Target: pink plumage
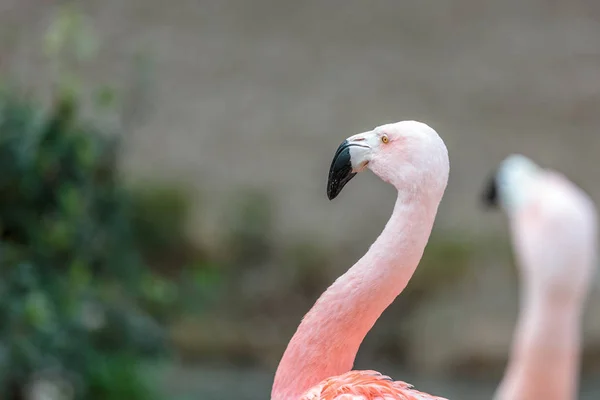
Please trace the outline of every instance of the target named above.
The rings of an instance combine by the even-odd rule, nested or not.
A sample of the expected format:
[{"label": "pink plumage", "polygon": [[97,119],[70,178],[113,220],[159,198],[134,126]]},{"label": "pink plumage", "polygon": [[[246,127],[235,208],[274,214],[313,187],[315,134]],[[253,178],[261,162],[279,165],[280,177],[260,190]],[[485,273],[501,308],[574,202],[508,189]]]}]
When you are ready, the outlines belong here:
[{"label": "pink plumage", "polygon": [[581,317],[597,262],[597,214],[595,205],[586,193],[561,174],[540,167],[523,155],[512,155],[503,161],[496,174],[487,197],[493,203],[498,202],[506,212],[510,223],[512,242],[520,277],[521,294],[520,299],[520,310],[507,369],[495,398],[499,400],[575,400],[578,396],[579,369],[581,346]]},{"label": "pink plumage", "polygon": [[431,232],[437,211],[447,184],[449,169],[447,149],[443,141],[431,127],[416,121],[404,121],[380,126],[370,131],[351,136],[341,144],[336,152],[330,168],[327,193],[331,200],[338,196],[344,186],[359,172],[367,168],[397,189],[398,193],[393,212],[383,231],[361,259],[330,286],[306,315],[288,345],[276,373],[271,396],[272,400],[430,400],[441,398],[421,393],[403,382],[395,381],[374,371],[351,371],[360,344],[381,314],[407,285],[421,258]]},{"label": "pink plumage", "polygon": [[401,381],[394,381],[389,377],[381,374],[375,371],[366,370],[364,371],[351,371],[342,375],[329,378],[311,389],[298,400],[373,400],[377,399],[386,400],[447,400],[443,398],[430,395],[416,390],[411,385]]}]

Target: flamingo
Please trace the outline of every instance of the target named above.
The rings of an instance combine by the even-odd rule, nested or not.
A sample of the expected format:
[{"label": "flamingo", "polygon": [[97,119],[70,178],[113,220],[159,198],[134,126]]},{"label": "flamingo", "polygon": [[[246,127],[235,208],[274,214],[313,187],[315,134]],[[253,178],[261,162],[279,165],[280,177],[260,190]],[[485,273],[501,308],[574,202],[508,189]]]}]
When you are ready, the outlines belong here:
[{"label": "flamingo", "polygon": [[360,259],[328,288],[302,320],[283,355],[275,375],[271,396],[271,400],[445,400],[418,391],[405,382],[395,381],[375,371],[352,371],[354,360],[361,343],[380,315],[404,289],[418,265],[430,236],[436,215],[448,181],[449,163],[447,148],[434,129],[419,121],[402,121],[379,126],[371,130],[347,138],[336,151],[330,168],[327,189],[328,198],[332,200],[338,196],[344,186],[359,172],[367,168],[384,181],[394,186],[398,192],[392,215],[380,235]]},{"label": "flamingo", "polygon": [[510,224],[512,243],[522,282],[520,289],[520,300],[521,306],[507,369],[504,377],[495,395],[495,400],[569,400],[578,398],[578,387],[582,312],[596,264],[597,252],[596,244],[597,228],[596,208],[588,195],[562,175],[554,171],[543,169],[523,155],[515,154],[508,157],[501,163],[484,192],[484,201],[491,206],[499,206],[506,212]]}]

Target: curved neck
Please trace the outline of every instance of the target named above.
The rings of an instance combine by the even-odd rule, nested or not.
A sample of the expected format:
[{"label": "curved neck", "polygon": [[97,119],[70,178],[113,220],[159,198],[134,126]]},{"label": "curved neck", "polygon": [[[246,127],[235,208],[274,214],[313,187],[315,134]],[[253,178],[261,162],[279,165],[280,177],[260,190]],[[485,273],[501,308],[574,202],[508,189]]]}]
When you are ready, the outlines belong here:
[{"label": "curved neck", "polygon": [[350,371],[361,342],[382,313],[405,287],[413,274],[422,255],[431,232],[439,201],[428,201],[416,198],[407,199],[399,195],[392,215],[383,231],[364,256],[350,269],[333,283],[305,316],[285,351],[276,373],[271,398],[273,400],[296,400],[309,389],[326,378]]},{"label": "curved neck", "polygon": [[525,282],[522,292],[522,305],[516,329],[507,370],[495,397],[498,400],[526,400],[530,399],[573,400],[578,397],[578,383],[580,352],[580,320],[583,305],[576,302],[566,302],[551,298],[548,294]]}]

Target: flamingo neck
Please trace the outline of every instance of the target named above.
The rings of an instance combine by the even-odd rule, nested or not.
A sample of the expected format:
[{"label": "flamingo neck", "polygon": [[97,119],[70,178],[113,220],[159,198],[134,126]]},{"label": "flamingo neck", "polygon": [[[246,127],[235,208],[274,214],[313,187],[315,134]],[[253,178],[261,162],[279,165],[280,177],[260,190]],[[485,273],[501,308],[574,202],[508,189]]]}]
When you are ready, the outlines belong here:
[{"label": "flamingo neck", "polygon": [[391,217],[380,235],[361,259],[343,275],[336,280],[317,301],[311,310],[306,314],[284,353],[276,373],[271,398],[273,400],[296,400],[309,389],[328,377],[339,375],[351,370],[361,342],[382,313],[403,290],[416,269],[430,235],[439,202],[414,197],[410,200],[399,194]]},{"label": "flamingo neck", "polygon": [[525,285],[522,295],[522,309],[519,315],[513,344],[506,374],[496,396],[496,400],[544,399],[555,400],[572,400],[577,399],[580,352],[581,320],[582,304],[552,298],[541,290]]}]

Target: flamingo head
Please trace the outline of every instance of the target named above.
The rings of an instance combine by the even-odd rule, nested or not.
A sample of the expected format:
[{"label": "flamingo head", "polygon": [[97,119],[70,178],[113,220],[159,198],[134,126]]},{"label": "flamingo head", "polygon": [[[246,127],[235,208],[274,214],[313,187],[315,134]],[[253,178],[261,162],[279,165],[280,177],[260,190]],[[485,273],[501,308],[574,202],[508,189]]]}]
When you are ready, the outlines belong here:
[{"label": "flamingo head", "polygon": [[483,195],[483,201],[489,206],[502,208],[509,218],[513,248],[521,271],[525,274],[526,282],[536,288],[536,293],[549,298],[558,299],[564,304],[583,301],[587,292],[591,275],[595,269],[597,254],[597,223],[596,208],[593,202],[587,194],[561,174],[551,170],[543,169],[527,158],[518,154],[513,154],[502,161],[487,185]]},{"label": "flamingo head", "polygon": [[532,191],[528,191],[533,181],[542,170],[538,165],[528,158],[520,154],[512,154],[503,160],[488,180],[487,184],[482,194],[482,200],[485,206],[492,208],[500,207],[510,215],[522,205],[523,205]]},{"label": "flamingo head", "polygon": [[336,151],[330,167],[327,188],[328,199],[332,200],[337,197],[345,185],[358,173],[368,168],[383,180],[395,186],[401,193],[414,194],[424,191],[435,192],[441,196],[446,188],[449,172],[448,152],[444,143],[435,130],[423,123],[416,121],[402,121],[376,127],[372,130],[354,135],[343,141]]}]

